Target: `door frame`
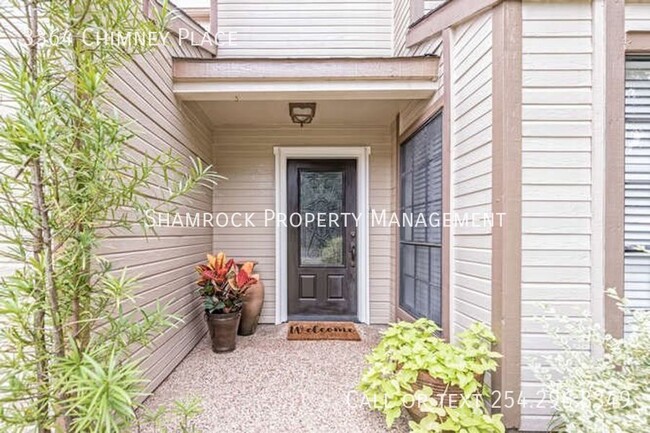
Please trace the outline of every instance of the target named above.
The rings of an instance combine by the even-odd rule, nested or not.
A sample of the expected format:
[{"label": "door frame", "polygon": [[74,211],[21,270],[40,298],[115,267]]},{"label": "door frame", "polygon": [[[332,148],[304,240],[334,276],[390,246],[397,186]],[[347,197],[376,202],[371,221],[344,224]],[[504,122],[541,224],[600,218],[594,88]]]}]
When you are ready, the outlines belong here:
[{"label": "door frame", "polygon": [[[370,146],[330,146],[292,147],[274,146],[275,164],[275,215],[287,213],[287,159],[354,159],[357,163],[357,212],[361,214],[359,222],[357,244],[358,249],[357,272],[358,322],[370,324],[369,280],[369,164]],[[288,261],[287,228],[280,224],[275,224],[275,249],[276,255],[275,270],[276,274],[275,283],[275,323],[279,324],[287,321],[288,313]]]}]

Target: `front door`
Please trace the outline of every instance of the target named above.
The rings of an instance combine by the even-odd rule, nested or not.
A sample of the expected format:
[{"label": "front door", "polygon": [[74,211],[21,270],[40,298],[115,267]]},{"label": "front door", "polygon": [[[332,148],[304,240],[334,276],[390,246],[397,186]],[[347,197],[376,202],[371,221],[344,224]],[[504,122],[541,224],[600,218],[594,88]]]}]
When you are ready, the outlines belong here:
[{"label": "front door", "polygon": [[357,206],[356,160],[287,160],[288,256],[288,317],[293,320],[357,320],[356,250],[357,232],[356,216]]}]

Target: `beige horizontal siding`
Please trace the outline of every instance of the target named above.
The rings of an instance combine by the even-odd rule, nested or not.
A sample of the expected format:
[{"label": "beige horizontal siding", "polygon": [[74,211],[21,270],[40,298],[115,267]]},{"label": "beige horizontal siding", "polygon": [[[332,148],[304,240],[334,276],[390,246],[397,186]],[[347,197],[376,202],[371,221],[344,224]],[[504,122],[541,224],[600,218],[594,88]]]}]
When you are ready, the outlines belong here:
[{"label": "beige horizontal siding", "polygon": [[[256,227],[240,228],[214,228],[214,251],[225,251],[228,255],[241,260],[247,259],[258,261],[257,270],[265,286],[265,299],[261,319],[263,323],[275,323],[275,230],[272,226],[264,227],[264,209],[275,209],[275,157],[273,151],[273,146],[371,146],[370,165],[370,208],[385,209],[391,213],[394,208],[393,156],[389,128],[328,128],[311,126],[303,129],[292,127],[257,129],[220,129],[215,132],[215,157],[217,169],[229,178],[214,191],[214,212],[255,212],[256,216],[253,220]],[[395,229],[376,227],[370,229],[370,322],[375,323],[386,323],[392,319],[392,301],[394,282],[390,266],[394,262],[393,243]]]},{"label": "beige horizontal siding", "polygon": [[210,0],[175,0],[174,3],[177,7],[184,9],[199,8],[208,8],[210,5]]},{"label": "beige horizontal siding", "polygon": [[[138,302],[143,307],[152,307],[157,303],[168,306],[167,311],[184,321],[179,326],[168,330],[157,337],[153,348],[136,352],[136,356],[144,360],[141,365],[151,382],[148,389],[153,389],[166,377],[205,334],[206,329],[201,316],[202,310],[195,291],[195,265],[205,259],[205,254],[211,250],[212,232],[210,228],[174,228],[159,228],[156,236],[146,236],[139,228],[132,231],[113,231],[99,248],[98,253],[111,261],[116,269],[127,267],[130,274],[139,277]],[[198,48],[187,45],[179,46],[176,38],[170,38],[170,45],[138,58],[113,74],[109,99],[113,110],[130,123],[135,134],[128,152],[131,157],[147,154],[153,157],[169,151],[181,161],[181,169],[187,169],[191,158],[199,156],[205,161],[211,161],[211,134],[204,119],[176,100],[172,90],[171,62],[172,56],[207,57],[208,53]],[[175,205],[179,213],[212,212],[212,191],[205,187],[200,187],[187,196],[179,199]]]},{"label": "beige horizontal siding", "polygon": [[399,134],[401,135],[420,119],[421,121],[421,117],[427,113],[436,114],[431,112],[432,108],[440,103],[444,97],[444,66],[445,60],[440,48],[436,52],[441,57],[438,66],[438,88],[433,96],[426,100],[416,100],[407,102],[400,111],[399,116]]},{"label": "beige horizontal siding", "polygon": [[544,313],[542,304],[551,305],[561,313],[576,317],[591,308],[592,178],[592,66],[593,62],[592,5],[586,1],[523,2],[523,38],[522,179],[522,394],[528,401],[522,408],[522,431],[545,430],[550,419],[546,402],[540,401],[543,396],[540,383],[528,367],[535,358],[554,353],[557,348],[535,317]]},{"label": "beige horizontal siding", "polygon": [[643,0],[625,0],[625,9],[626,31],[650,31],[650,2]]},{"label": "beige horizontal siding", "polygon": [[424,0],[424,14],[426,14],[435,9],[436,9],[448,0]]},{"label": "beige horizontal siding", "polygon": [[[463,24],[453,30],[451,41],[451,69],[452,75],[451,140],[451,211],[457,214],[491,213],[492,191],[492,128],[492,19],[489,11]],[[491,237],[492,231],[490,227],[452,227],[451,232],[451,331],[453,336],[465,329],[473,322],[491,323]]]},{"label": "beige horizontal siding", "polygon": [[[409,0],[394,0],[393,23],[394,28],[393,33],[393,52],[395,56],[418,56],[430,54],[440,55],[441,47],[441,39],[439,35],[436,36],[412,47],[406,47],[406,37],[408,29],[412,22]],[[429,1],[425,2],[425,14],[445,1],[437,0],[439,1]],[[440,78],[438,82],[443,82]]]},{"label": "beige horizontal siding", "polygon": [[390,56],[392,52],[392,0],[368,0],[326,1],[276,0],[261,2],[253,2],[242,0],[219,0],[218,5],[218,31],[230,36],[232,43],[225,43],[219,46],[219,57],[357,57]]},{"label": "beige horizontal siding", "polygon": [[[386,0],[322,1],[277,0],[262,3],[237,0],[218,0],[218,30],[225,33],[222,37],[224,41],[219,50],[221,57],[330,57],[334,56],[349,57],[421,55],[431,53],[440,40],[426,41],[410,50],[405,47],[406,34],[412,21],[409,0]],[[177,3],[191,15],[196,17],[201,25],[208,29],[209,21],[208,14],[209,0],[184,0]],[[426,0],[423,5],[425,14],[442,4],[445,0]],[[225,42],[228,37],[227,33],[231,33],[232,46]]]},{"label": "beige horizontal siding", "polygon": [[[11,24],[21,28],[25,27],[25,21],[19,18],[22,14],[16,10],[10,10],[10,5],[5,2],[0,1],[0,12],[4,14],[7,18],[11,20]],[[0,47],[8,50],[12,50],[12,45],[19,35],[12,31],[10,25],[5,25],[3,30],[0,34]],[[15,106],[12,102],[7,94],[0,90],[0,116],[11,114],[15,110]],[[0,259],[0,278],[10,275],[17,270],[17,264],[9,259],[2,256]],[[4,253],[8,253],[10,249],[9,245],[4,242],[0,242],[0,250]],[[0,206],[5,206],[6,202],[0,199]],[[5,231],[6,229],[0,226],[0,230]],[[0,167],[4,171],[7,167]],[[9,34],[4,33],[9,31]]]},{"label": "beige horizontal siding", "polygon": [[410,0],[394,0],[393,5],[393,55],[398,56],[403,56],[406,52],[406,47],[405,45],[408,28],[411,22]]}]

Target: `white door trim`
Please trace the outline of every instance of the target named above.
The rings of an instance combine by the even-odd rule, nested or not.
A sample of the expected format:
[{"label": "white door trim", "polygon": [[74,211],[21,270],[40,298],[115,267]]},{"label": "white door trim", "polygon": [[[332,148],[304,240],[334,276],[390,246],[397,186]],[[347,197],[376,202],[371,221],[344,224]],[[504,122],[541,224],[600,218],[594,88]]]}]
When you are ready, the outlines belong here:
[{"label": "white door trim", "polygon": [[[275,158],[275,215],[287,213],[287,159],[357,159],[357,208],[360,215],[358,231],[357,289],[358,297],[358,320],[362,323],[370,323],[369,290],[369,164],[370,147],[365,146],[327,147],[320,146],[308,147],[285,147],[275,146],[274,150]],[[276,224],[275,231],[276,273],[275,289],[276,301],[276,325],[287,321],[288,292],[287,287],[288,275],[287,252],[287,228],[281,224]]]}]

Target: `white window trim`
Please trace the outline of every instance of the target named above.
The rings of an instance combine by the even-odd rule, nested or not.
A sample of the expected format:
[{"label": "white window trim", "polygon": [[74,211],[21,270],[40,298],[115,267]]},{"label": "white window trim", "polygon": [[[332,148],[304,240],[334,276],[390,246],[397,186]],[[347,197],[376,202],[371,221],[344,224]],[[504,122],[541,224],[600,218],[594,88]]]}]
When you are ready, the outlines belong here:
[{"label": "white window trim", "polygon": [[[369,280],[369,164],[370,147],[365,146],[345,147],[283,147],[275,146],[274,150],[275,158],[275,214],[287,213],[287,160],[303,158],[308,159],[355,159],[357,163],[357,210],[360,214],[358,233],[358,244],[359,251],[357,265],[358,320],[362,323],[370,323]],[[276,224],[275,233],[276,271],[275,291],[276,299],[276,324],[286,322],[288,317],[288,297],[287,228],[280,224]]]}]

